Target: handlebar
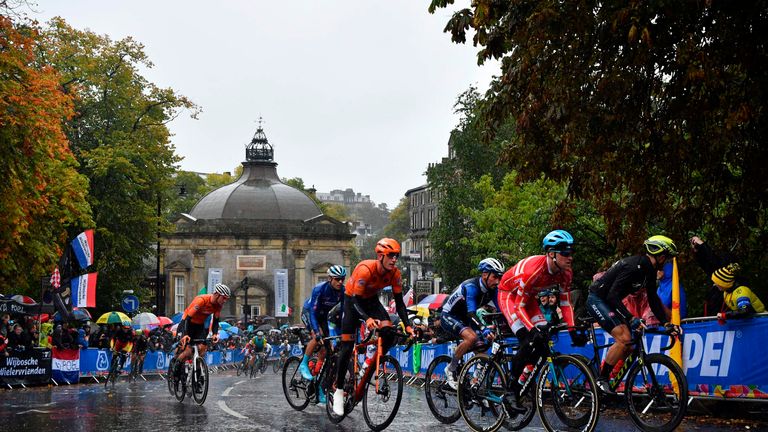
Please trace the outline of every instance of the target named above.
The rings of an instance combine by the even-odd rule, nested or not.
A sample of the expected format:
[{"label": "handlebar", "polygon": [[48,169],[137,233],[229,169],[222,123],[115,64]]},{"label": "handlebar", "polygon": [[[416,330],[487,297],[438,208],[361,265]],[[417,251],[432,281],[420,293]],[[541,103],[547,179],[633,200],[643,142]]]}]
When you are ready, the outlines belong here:
[{"label": "handlebar", "polygon": [[662,327],[655,328],[645,328],[642,332],[638,332],[641,337],[643,333],[660,334],[664,334],[670,336],[669,341],[670,339],[670,343],[668,346],[660,348],[660,351],[666,351],[670,349],[675,345],[676,341],[679,337],[673,329]]}]

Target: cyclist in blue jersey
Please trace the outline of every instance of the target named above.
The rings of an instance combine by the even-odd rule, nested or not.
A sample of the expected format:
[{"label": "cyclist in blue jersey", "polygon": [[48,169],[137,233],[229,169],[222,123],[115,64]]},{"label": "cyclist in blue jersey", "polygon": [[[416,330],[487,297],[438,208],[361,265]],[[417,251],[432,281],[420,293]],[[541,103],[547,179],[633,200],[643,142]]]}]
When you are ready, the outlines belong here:
[{"label": "cyclist in blue jersey", "polygon": [[[460,359],[480,341],[478,334],[485,327],[480,321],[476,313],[478,309],[487,304],[492,304],[498,311],[497,287],[505,270],[503,264],[495,258],[485,258],[477,266],[482,275],[463,281],[445,301],[442,306],[441,325],[443,330],[462,340],[456,348],[451,361],[445,370],[447,384],[454,389],[457,389],[456,374]],[[486,339],[491,335],[490,331],[483,330],[483,335]]]},{"label": "cyclist in blue jersey", "polygon": [[[327,271],[328,279],[313,288],[311,296],[305,301],[302,311],[302,320],[307,328],[311,330],[311,337],[299,368],[303,378],[311,380],[313,376],[308,364],[309,358],[316,348],[321,338],[329,335],[328,323],[330,310],[343,301],[344,293],[344,281],[346,277],[346,270],[341,265],[333,265]],[[326,351],[321,347],[318,356],[317,364],[322,364]],[[320,403],[324,403],[325,396],[321,393],[319,397]]]}]

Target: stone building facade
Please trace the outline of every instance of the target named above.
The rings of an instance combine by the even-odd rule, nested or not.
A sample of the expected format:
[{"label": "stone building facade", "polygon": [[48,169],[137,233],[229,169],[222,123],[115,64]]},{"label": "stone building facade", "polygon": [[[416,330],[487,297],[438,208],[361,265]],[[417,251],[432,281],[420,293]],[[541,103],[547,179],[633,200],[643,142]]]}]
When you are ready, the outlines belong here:
[{"label": "stone building facade", "polygon": [[210,280],[220,280],[235,292],[223,311],[223,316],[241,318],[244,314],[279,316],[281,311],[275,311],[275,271],[287,269],[288,303],[293,312],[287,321],[298,323],[302,303],[316,283],[325,279],[328,266],[340,264],[349,269],[354,236],[347,224],[324,215],[314,201],[303,192],[283,183],[277,174],[273,149],[260,126],[250,143],[246,147],[246,160],[243,164],[243,172],[237,181],[213,191],[201,199],[188,214],[184,214],[177,220],[175,232],[162,238],[160,253],[162,267],[166,276],[165,307],[168,315],[180,312]]}]

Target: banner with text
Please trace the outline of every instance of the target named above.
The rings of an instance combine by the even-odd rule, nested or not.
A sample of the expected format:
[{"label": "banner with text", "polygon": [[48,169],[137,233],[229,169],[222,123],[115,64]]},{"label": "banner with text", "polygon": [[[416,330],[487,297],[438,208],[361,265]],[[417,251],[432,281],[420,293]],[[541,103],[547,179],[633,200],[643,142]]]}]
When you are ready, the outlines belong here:
[{"label": "banner with text", "polygon": [[65,383],[70,384],[79,382],[80,366],[80,349],[58,349],[54,347],[52,349],[52,375],[53,380],[59,383]]},{"label": "banner with text", "polygon": [[274,274],[275,300],[275,317],[288,317],[289,315],[288,311],[289,305],[288,280],[288,269],[275,269]]},{"label": "banner with text", "polygon": [[13,385],[29,385],[46,384],[50,381],[51,373],[51,351],[46,349],[34,349],[21,352],[9,352],[9,356],[0,355],[0,385],[4,386]]}]

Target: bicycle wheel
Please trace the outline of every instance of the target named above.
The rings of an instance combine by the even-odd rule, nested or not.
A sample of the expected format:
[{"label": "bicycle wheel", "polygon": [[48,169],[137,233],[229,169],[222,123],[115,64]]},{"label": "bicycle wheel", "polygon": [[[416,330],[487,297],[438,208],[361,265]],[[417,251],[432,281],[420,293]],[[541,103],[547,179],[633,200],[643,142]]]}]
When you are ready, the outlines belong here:
[{"label": "bicycle wheel", "polygon": [[336,379],[336,366],[338,359],[337,354],[334,354],[332,364],[328,364],[329,370],[329,383],[326,389],[326,413],[328,418],[332,423],[337,424],[341,422],[352,410],[355,404],[354,399],[355,388],[357,381],[353,368],[352,363],[355,359],[354,354],[348,365],[344,381],[345,405],[344,415],[338,416],[333,412],[334,389],[333,383]]},{"label": "bicycle wheel", "polygon": [[174,395],[179,402],[183,402],[186,395],[187,385],[187,377],[188,369],[186,365],[182,365],[182,370],[181,374],[178,379],[174,380]]},{"label": "bicycle wheel", "polygon": [[253,364],[249,366],[250,370],[249,374],[250,373],[249,377],[252,379],[255,375],[255,373],[259,366],[259,358],[257,357],[254,361],[253,359]]},{"label": "bicycle wheel", "polygon": [[268,366],[267,360],[266,356],[264,356],[261,361],[259,369],[260,374],[264,374]]},{"label": "bicycle wheel", "polygon": [[247,365],[247,357],[245,357],[241,362],[237,364],[236,369],[236,375],[239,376],[244,373],[245,373]]},{"label": "bicycle wheel", "polygon": [[539,416],[545,429],[549,431],[568,431],[591,432],[596,427],[599,416],[599,396],[594,377],[590,368],[577,358],[569,355],[557,355],[542,369],[537,378],[536,399]]},{"label": "bicycle wheel", "polygon": [[366,385],[366,390],[363,397],[363,411],[364,417],[370,429],[377,432],[386,428],[394,419],[401,403],[404,383],[402,370],[397,360],[389,355],[385,355],[380,359],[378,376],[373,375]]},{"label": "bicycle wheel", "polygon": [[281,362],[279,359],[273,362],[273,372],[276,373],[281,369]]},{"label": "bicycle wheel", "polygon": [[511,417],[507,416],[502,424],[505,429],[515,431],[521,430],[530,424],[536,413],[536,405],[534,400],[535,390],[535,385],[531,384],[526,388],[524,392],[520,397],[520,404],[527,409],[525,412],[516,414]]},{"label": "bicycle wheel", "polygon": [[176,361],[177,360],[173,357],[169,363],[169,366],[167,376],[167,383],[169,392],[173,397],[175,394],[175,388],[174,381],[175,383],[174,373],[174,369]]},{"label": "bicycle wheel", "polygon": [[114,387],[115,382],[116,380],[116,376],[118,368],[118,356],[113,354],[111,362],[110,361],[110,366],[106,381],[105,382],[105,389],[109,388],[110,383]]},{"label": "bicycle wheel", "polygon": [[286,361],[282,374],[282,385],[284,394],[289,405],[294,409],[300,411],[306,408],[309,403],[309,399],[307,395],[307,387],[309,383],[303,379],[299,371],[299,367],[301,363],[301,358],[293,356]]},{"label": "bicycle wheel", "polygon": [[425,375],[425,397],[430,410],[436,419],[442,423],[447,424],[451,424],[457,421],[461,416],[458,404],[457,391],[453,389],[447,384],[444,370],[451,361],[453,357],[446,355],[437,356],[430,364]]},{"label": "bicycle wheel", "polygon": [[686,378],[682,370],[672,358],[662,354],[648,354],[643,363],[638,362],[634,364],[627,374],[624,391],[631,418],[637,427],[646,432],[666,432],[671,431],[679,425],[686,414],[688,397],[688,386]]},{"label": "bicycle wheel", "polygon": [[207,396],[209,384],[209,374],[208,367],[203,358],[199,357],[196,359],[195,370],[192,379],[192,396],[195,402],[199,405],[203,405]]},{"label": "bicycle wheel", "polygon": [[507,383],[505,374],[500,365],[493,361],[486,354],[475,354],[464,366],[459,373],[457,397],[460,413],[471,430],[478,432],[493,432],[499,429],[506,418],[502,405],[503,398],[507,393]]}]

